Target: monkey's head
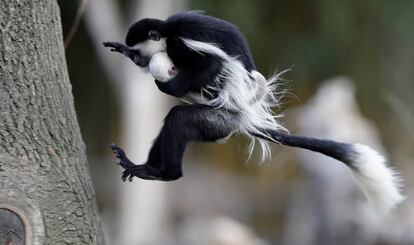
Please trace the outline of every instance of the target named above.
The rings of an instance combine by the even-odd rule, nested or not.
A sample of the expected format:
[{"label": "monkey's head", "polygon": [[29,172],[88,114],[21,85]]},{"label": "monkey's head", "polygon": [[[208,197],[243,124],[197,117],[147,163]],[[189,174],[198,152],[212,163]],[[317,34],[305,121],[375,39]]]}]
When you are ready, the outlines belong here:
[{"label": "monkey's head", "polygon": [[138,21],[131,26],[128,31],[125,42],[131,48],[140,52],[141,56],[150,59],[156,53],[166,50],[166,42],[164,26],[164,21],[157,19],[146,18]]}]

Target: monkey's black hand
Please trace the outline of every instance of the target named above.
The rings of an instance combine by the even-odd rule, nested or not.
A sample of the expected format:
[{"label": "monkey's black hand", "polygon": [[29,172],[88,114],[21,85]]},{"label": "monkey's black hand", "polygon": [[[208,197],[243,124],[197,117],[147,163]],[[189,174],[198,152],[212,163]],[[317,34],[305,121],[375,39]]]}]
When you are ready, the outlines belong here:
[{"label": "monkey's black hand", "polygon": [[123,54],[127,56],[130,54],[130,48],[128,46],[118,42],[103,42],[103,45],[106,47],[112,48],[109,50],[113,52],[118,52]]},{"label": "monkey's black hand", "polygon": [[128,179],[131,183],[132,181],[134,176],[138,177],[139,178],[151,180],[159,180],[160,178],[158,177],[159,173],[159,171],[150,166],[146,165],[148,164],[137,165],[128,159],[124,151],[118,146],[114,144],[111,144],[111,148],[117,159],[116,162],[117,165],[121,166],[124,170],[122,174],[122,179],[124,182]]},{"label": "monkey's black hand", "polygon": [[138,50],[131,49],[131,48],[124,44],[117,42],[103,42],[103,45],[110,48],[110,51],[120,53],[124,55],[130,59],[137,65],[142,67],[146,67],[149,63],[149,59],[142,57]]}]

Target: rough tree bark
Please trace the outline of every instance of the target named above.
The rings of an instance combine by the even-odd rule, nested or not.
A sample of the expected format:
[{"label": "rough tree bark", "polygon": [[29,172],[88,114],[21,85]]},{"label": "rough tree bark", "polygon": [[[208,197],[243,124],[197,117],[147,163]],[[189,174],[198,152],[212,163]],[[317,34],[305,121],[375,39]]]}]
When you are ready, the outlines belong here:
[{"label": "rough tree bark", "polygon": [[7,209],[19,214],[25,226],[26,244],[104,244],[103,235],[98,217],[95,196],[86,160],[85,149],[77,122],[64,53],[59,9],[56,1],[8,0],[0,2],[0,153],[0,209]]}]

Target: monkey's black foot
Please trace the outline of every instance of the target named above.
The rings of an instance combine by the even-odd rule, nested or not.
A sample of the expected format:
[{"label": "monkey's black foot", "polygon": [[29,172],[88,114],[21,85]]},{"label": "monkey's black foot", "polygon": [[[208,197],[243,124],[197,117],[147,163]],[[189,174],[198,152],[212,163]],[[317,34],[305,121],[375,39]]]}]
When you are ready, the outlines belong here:
[{"label": "monkey's black foot", "polygon": [[120,165],[122,168],[126,169],[130,167],[135,166],[135,164],[127,158],[127,157],[124,151],[118,146],[112,143],[111,146],[111,148],[117,159],[116,162],[116,164]]},{"label": "monkey's black foot", "polygon": [[116,158],[117,158],[116,163],[124,169],[122,176],[122,180],[125,182],[127,179],[131,182],[132,181],[134,176],[142,179],[151,180],[164,180],[161,175],[160,171],[159,171],[153,167],[146,164],[137,165],[128,159],[124,151],[118,146],[114,144],[111,144],[111,148]]},{"label": "monkey's black foot", "polygon": [[125,169],[122,174],[122,179],[124,182],[128,179],[131,183],[132,181],[134,176],[142,179],[149,180],[163,180],[160,175],[158,171],[152,168],[145,164],[141,164],[143,165],[136,165],[125,168]]}]

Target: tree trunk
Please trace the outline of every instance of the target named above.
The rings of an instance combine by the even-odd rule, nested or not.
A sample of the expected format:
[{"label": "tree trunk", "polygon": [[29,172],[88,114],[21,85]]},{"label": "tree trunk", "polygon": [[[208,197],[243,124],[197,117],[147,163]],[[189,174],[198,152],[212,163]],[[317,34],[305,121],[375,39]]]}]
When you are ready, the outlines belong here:
[{"label": "tree trunk", "polygon": [[[104,244],[103,235],[98,217],[95,196],[88,168],[84,145],[77,122],[64,53],[59,9],[56,1],[9,0],[0,2],[0,130],[0,209],[11,211],[19,217],[24,225],[24,239],[26,244]],[[15,242],[12,244],[24,244]]]}]

